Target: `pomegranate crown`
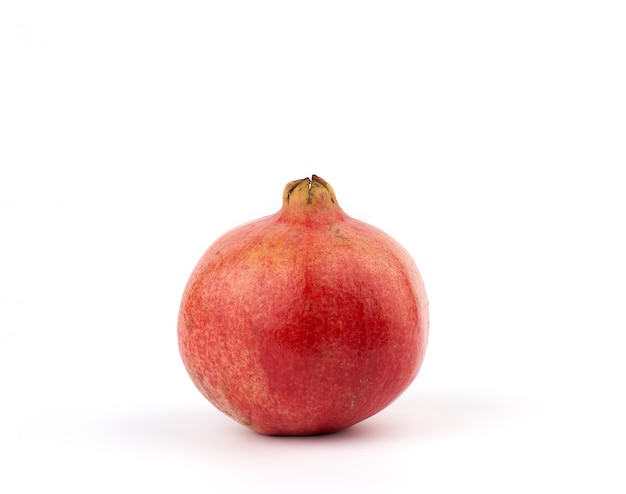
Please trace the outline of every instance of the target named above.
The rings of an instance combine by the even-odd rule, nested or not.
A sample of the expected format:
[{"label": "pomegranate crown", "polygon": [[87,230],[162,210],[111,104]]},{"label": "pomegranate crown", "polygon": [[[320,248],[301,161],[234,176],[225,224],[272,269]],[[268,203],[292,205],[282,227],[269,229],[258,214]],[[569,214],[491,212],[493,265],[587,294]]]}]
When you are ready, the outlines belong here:
[{"label": "pomegranate crown", "polygon": [[313,174],[311,178],[308,177],[290,182],[285,186],[283,194],[283,206],[282,211],[287,214],[295,213],[307,215],[315,213],[316,215],[324,211],[329,211],[341,212],[333,189],[330,184],[320,177]]}]

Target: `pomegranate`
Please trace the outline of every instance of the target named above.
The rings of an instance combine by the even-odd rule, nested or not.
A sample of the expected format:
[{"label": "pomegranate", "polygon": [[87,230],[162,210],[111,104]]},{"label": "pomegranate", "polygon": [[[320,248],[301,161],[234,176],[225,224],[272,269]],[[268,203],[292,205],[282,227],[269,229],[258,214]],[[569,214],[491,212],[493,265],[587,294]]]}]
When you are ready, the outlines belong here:
[{"label": "pomegranate", "polygon": [[424,357],[428,334],[428,301],[419,271],[407,251],[383,231],[348,216],[339,206],[331,185],[316,175],[286,184],[282,207],[277,213],[240,226],[223,235],[204,253],[192,273],[183,293],[178,322],[178,341],[183,362],[195,386],[216,408],[258,433],[269,435],[310,435],[340,431],[378,413],[398,397],[415,379]]}]

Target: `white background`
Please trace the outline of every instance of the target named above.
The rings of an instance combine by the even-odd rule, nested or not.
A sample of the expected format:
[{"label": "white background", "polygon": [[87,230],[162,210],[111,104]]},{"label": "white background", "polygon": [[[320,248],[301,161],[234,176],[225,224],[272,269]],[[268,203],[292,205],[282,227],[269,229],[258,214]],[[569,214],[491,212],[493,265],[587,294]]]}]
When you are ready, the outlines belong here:
[{"label": "white background", "polygon": [[[626,492],[625,416],[626,246],[626,9],[622,1],[273,1],[8,1],[0,7],[0,490],[7,493],[46,492],[342,492]],[[177,310],[184,285],[198,258],[214,239],[233,226],[278,211],[285,183],[314,173],[331,182],[346,213],[384,229],[411,251],[424,277],[431,303],[431,339],[423,369],[411,388],[385,411],[343,433],[315,438],[271,438],[255,435],[219,413],[195,390],[180,361],[176,341]]]}]

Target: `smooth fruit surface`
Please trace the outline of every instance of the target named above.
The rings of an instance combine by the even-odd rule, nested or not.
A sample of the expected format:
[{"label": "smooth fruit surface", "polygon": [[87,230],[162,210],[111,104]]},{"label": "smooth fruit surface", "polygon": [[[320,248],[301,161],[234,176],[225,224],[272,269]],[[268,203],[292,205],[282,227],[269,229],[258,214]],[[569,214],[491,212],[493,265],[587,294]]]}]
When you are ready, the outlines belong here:
[{"label": "smooth fruit surface", "polygon": [[270,435],[307,435],[339,431],[374,415],[395,400],[416,377],[424,356],[428,334],[428,301],[418,269],[406,250],[381,230],[350,217],[339,207],[332,187],[321,178],[314,176],[286,184],[282,208],[275,214],[243,225],[223,235],[203,255],[191,275],[183,294],[178,321],[178,342],[183,362],[194,383],[204,396],[220,410],[254,431]]}]

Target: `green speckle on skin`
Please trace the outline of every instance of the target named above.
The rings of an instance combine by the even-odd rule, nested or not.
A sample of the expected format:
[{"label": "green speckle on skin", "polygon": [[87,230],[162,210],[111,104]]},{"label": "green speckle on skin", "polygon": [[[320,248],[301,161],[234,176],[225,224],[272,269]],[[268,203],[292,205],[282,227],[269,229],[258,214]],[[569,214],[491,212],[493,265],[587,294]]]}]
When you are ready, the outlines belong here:
[{"label": "green speckle on skin", "polygon": [[332,229],[332,233],[334,233],[336,238],[343,240],[349,241],[350,240],[349,237],[348,237],[344,235],[339,227]]},{"label": "green speckle on skin", "polygon": [[219,387],[220,392],[224,395],[229,393],[230,391],[230,386],[228,386],[227,381],[227,376],[226,371],[222,369],[220,372],[220,378],[221,376]]}]

